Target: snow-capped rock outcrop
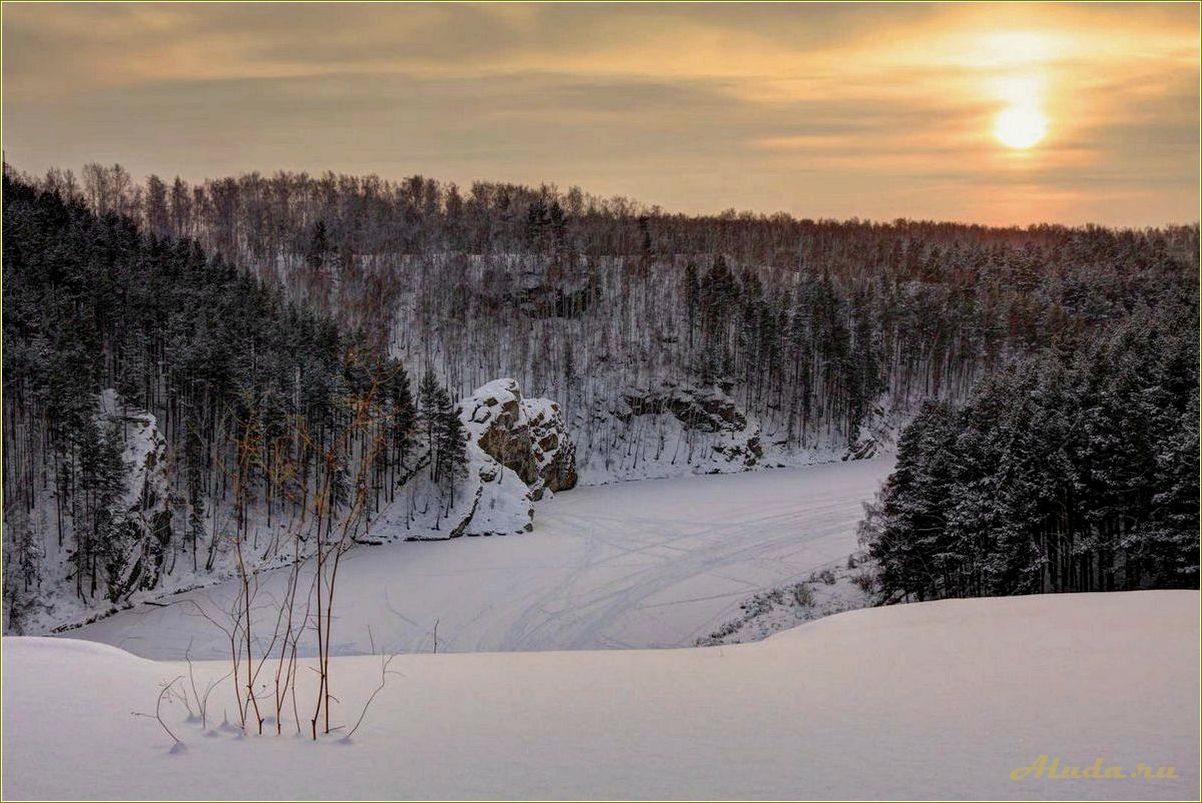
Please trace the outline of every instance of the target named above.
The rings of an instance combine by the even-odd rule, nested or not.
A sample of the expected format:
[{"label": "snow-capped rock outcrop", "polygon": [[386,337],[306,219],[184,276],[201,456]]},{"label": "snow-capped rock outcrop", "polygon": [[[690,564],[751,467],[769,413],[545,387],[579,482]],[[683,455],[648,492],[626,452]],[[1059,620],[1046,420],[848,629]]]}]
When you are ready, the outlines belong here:
[{"label": "snow-capped rock outcrop", "polygon": [[525,413],[529,429],[532,453],[536,464],[539,486],[534,489],[537,494],[536,499],[540,498],[543,487],[552,492],[571,489],[577,484],[578,479],[575,462],[575,447],[569,436],[559,403],[545,399],[535,398],[522,400],[521,404]]},{"label": "snow-capped rock outcrop", "polygon": [[461,418],[473,441],[484,453],[518,475],[530,488],[534,500],[541,499],[544,489],[553,492],[572,488],[577,482],[573,447],[558,403],[547,399],[523,398],[517,383],[511,379],[500,379],[483,386],[460,402]]},{"label": "snow-capped rock outcrop", "polygon": [[481,387],[459,403],[458,408],[467,439],[467,472],[457,491],[461,498],[435,527],[408,537],[417,540],[436,540],[467,536],[516,534],[533,530],[534,503],[547,493],[569,489],[576,484],[575,452],[558,404],[548,399],[524,399],[517,384],[513,379],[499,379]]},{"label": "snow-capped rock outcrop", "polygon": [[716,387],[701,388],[668,384],[654,391],[645,389],[623,393],[624,410],[619,410],[616,417],[628,424],[631,416],[653,416],[670,415],[686,429],[714,436],[710,444],[713,463],[727,463],[726,470],[740,470],[753,467],[763,455],[759,425],[747,417],[726,394]]},{"label": "snow-capped rock outcrop", "polygon": [[[598,410],[593,419],[601,425],[602,439],[594,436],[586,465],[582,467],[586,484],[601,484],[612,481],[712,473],[731,473],[749,470],[765,464],[765,451],[760,422],[744,412],[724,390],[715,386],[703,387],[666,382],[653,385],[629,388],[622,392],[616,403]],[[768,465],[779,464],[775,457]]]},{"label": "snow-capped rock outcrop", "polygon": [[102,429],[111,429],[113,435],[122,445],[121,459],[125,467],[123,492],[109,512],[120,535],[113,539],[115,548],[107,566],[110,598],[115,601],[125,598],[135,591],[157,587],[171,536],[170,526],[171,518],[166,471],[167,449],[166,439],[158,428],[155,416],[143,410],[127,406],[114,389],[107,389],[101,395],[98,422]]}]

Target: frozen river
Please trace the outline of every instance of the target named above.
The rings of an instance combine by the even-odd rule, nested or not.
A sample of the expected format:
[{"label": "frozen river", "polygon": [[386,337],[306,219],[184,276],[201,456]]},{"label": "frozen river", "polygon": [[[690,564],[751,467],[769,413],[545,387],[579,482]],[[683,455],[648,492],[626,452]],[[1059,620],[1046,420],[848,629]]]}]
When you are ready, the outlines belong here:
[{"label": "frozen river", "polygon": [[[745,473],[643,481],[574,489],[538,506],[533,533],[506,537],[462,538],[447,542],[405,542],[356,549],[345,558],[338,579],[333,654],[352,655],[378,650],[408,652],[431,651],[436,620],[439,652],[554,650],[687,646],[737,615],[740,602],[759,591],[806,578],[813,570],[844,561],[856,547],[856,530],[864,501],[870,500],[892,463],[878,459]],[[226,637],[188,604],[165,607],[140,606],[65,635],[108,643],[157,660],[181,658],[190,644],[194,659],[227,656]],[[283,587],[283,572],[265,573],[255,604],[260,613],[256,631],[266,634],[274,620],[273,600]],[[167,599],[191,598],[215,611],[237,591],[231,582]]]}]

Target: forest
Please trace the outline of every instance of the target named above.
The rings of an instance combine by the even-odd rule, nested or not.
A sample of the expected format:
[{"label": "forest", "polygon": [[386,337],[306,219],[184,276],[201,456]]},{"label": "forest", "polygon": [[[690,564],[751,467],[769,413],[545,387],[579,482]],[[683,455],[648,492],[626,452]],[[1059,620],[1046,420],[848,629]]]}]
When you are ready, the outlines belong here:
[{"label": "forest", "polygon": [[[660,426],[633,433],[612,415],[631,389],[716,385],[761,428],[764,445],[788,454],[863,449],[881,431],[891,431],[926,398],[963,398],[975,380],[1018,354],[1042,347],[1061,333],[1087,330],[1196,287],[1197,226],[1140,231],[1050,226],[1010,229],[903,220],[886,223],[818,220],[730,212],[706,218],[672,214],[622,198],[601,199],[579,190],[478,182],[466,190],[417,175],[395,183],[373,176],[254,173],[191,184],[152,176],[138,185],[122,167],[91,164],[79,175],[54,169],[34,183],[98,211],[130,217],[151,235],[190,239],[310,308],[329,311],[346,328],[359,328],[373,347],[387,350],[415,374],[430,365],[459,396],[501,375],[515,378],[527,393],[563,402],[590,480],[642,476],[641,461],[665,463],[632,443],[680,436]],[[688,463],[699,462],[697,445],[690,444]]]},{"label": "forest", "polygon": [[[899,467],[866,525],[889,598],[1198,582],[1186,559],[1166,545],[1181,535],[1180,488],[1156,483],[1186,470],[1162,452],[1186,453],[1197,432],[1175,424],[1153,436],[1150,423],[1189,418],[1190,353],[1164,357],[1157,331],[1197,331],[1198,226],[1143,230],[1048,226],[1017,229],[916,221],[835,221],[734,213],[691,217],[579,190],[479,182],[466,189],[417,176],[396,183],[371,176],[250,174],[190,184],[179,179],[135,182],[123,167],[95,165],[33,177],[4,166],[4,491],[6,624],[63,614],[36,610],[68,588],[80,611],[118,602],[139,589],[220,570],[241,545],[266,564],[281,548],[272,529],[299,519],[320,536],[350,516],[358,534],[420,474],[449,500],[455,489],[456,400],[499,376],[563,405],[584,483],[865,456],[898,442]],[[1044,409],[1048,426],[1120,437],[1114,421],[1137,415],[1147,443],[1111,451],[1116,464],[1144,477],[1138,491],[1091,472],[1095,439],[1066,458],[1076,468],[1047,500],[1013,500],[1011,512],[1036,515],[976,534],[975,551],[944,554],[986,511],[940,507],[910,516],[913,497],[983,494],[1018,475],[994,473],[990,460],[1010,448],[990,405],[1004,407],[1015,425]],[[129,419],[148,413],[161,435],[162,487],[147,483],[131,517],[120,470],[131,439],[119,416],[96,417],[107,393]],[[1087,400],[1113,382],[1107,360],[1122,362],[1136,376],[1098,413]],[[979,467],[944,471],[933,449],[954,435]],[[1059,418],[1026,397],[1035,392],[1075,398],[1081,412]],[[1053,441],[1025,433],[1039,455]],[[1139,383],[1165,381],[1162,399]],[[987,435],[967,422],[984,418]]]},{"label": "forest", "polygon": [[1059,342],[981,382],[962,406],[929,402],[901,435],[894,472],[869,511],[860,533],[876,563],[884,601],[1053,592],[1198,587],[1199,537],[1199,359],[1196,306],[1169,305],[1153,310],[1144,306],[1113,326],[1075,342]]},{"label": "forest", "polygon": [[[286,300],[283,294],[217,256],[208,257],[195,241],[143,234],[134,220],[111,213],[97,215],[75,200],[4,177],[4,559],[6,620],[12,628],[40,608],[54,606],[59,585],[67,585],[84,606],[109,604],[158,585],[165,574],[209,573],[243,547],[265,561],[281,548],[268,534],[297,519],[318,539],[352,516],[356,534],[424,467],[449,493],[463,460],[460,422],[445,387],[428,370],[415,394],[404,367],[322,313]],[[140,411],[148,411],[166,447],[133,466],[128,459]],[[161,475],[162,482],[131,483],[130,472]],[[101,416],[104,394],[119,408]]]}]

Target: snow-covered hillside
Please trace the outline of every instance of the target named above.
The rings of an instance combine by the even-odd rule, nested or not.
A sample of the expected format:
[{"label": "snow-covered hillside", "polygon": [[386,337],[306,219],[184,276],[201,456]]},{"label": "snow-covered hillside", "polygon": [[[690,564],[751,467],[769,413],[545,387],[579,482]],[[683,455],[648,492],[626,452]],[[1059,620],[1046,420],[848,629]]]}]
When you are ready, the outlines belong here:
[{"label": "snow-covered hillside", "polygon": [[[396,523],[399,542],[353,549],[340,568],[338,618],[334,625],[334,655],[368,653],[370,637],[379,648],[422,652],[431,649],[436,621],[440,651],[576,649],[689,646],[738,616],[740,604],[756,593],[801,580],[824,568],[842,566],[856,546],[856,529],[863,507],[893,464],[886,458],[732,475],[692,477],[579,488],[538,503],[534,531],[514,537],[463,538],[441,543],[403,542],[404,530]],[[166,607],[142,606],[66,633],[70,636],[106,642],[151,658],[180,659],[190,644],[193,657],[220,657],[229,653],[226,636],[197,614],[191,600],[214,612],[226,609],[241,586],[232,582],[199,591],[159,598]],[[258,633],[266,633],[275,614],[269,600],[281,598],[287,571],[261,575]]]},{"label": "snow-covered hillside", "polygon": [[[681,650],[399,656],[389,667],[395,672],[349,743],[336,734],[312,743],[287,722],[282,736],[240,736],[219,728],[229,688],[214,691],[206,730],[176,701],[163,704],[163,720],[186,745],[178,751],[156,721],[129,714],[153,712],[160,685],[189,674],[186,664],[148,662],[106,645],[62,639],[4,638],[3,781],[5,799],[464,798],[576,799],[975,798],[1196,799],[1199,793],[1198,592],[1163,591],[945,601],[856,611],[800,627],[757,644]],[[351,726],[380,678],[380,659],[361,656],[333,658],[337,721]],[[1011,778],[1042,755],[1064,767],[1173,768],[1173,778]],[[224,662],[195,664],[200,687],[228,671]],[[302,694],[307,693],[311,673],[301,673]]]},{"label": "snow-covered hillside", "polygon": [[[174,462],[154,416],[127,403],[114,389],[100,393],[95,419],[97,444],[108,457],[113,497],[95,523],[82,516],[77,527],[67,506],[49,489],[38,494],[34,510],[40,526],[29,530],[31,513],[18,505],[5,515],[21,523],[8,561],[41,572],[10,571],[16,590],[5,596],[5,626],[19,634],[38,634],[86,621],[163,596],[211,584],[237,576],[238,559],[234,547],[236,522],[218,507],[204,514],[171,494],[169,476],[180,467]],[[557,402],[524,396],[514,379],[501,379],[488,383],[449,408],[461,420],[465,462],[450,497],[429,471],[432,451],[419,433],[414,463],[401,490],[389,489],[389,502],[362,529],[359,539],[368,543],[390,540],[448,540],[456,537],[527,533],[533,528],[534,502],[576,485],[575,449]],[[244,515],[251,570],[287,565],[296,553],[313,556],[313,538],[297,538],[298,523],[251,504]],[[75,541],[104,526],[112,532],[104,566],[91,573],[76,569]],[[180,555],[171,535],[173,513],[193,531],[213,536],[198,562],[195,548]],[[54,541],[49,523],[56,513],[70,521],[71,538]],[[94,583],[109,594],[88,593]]]}]

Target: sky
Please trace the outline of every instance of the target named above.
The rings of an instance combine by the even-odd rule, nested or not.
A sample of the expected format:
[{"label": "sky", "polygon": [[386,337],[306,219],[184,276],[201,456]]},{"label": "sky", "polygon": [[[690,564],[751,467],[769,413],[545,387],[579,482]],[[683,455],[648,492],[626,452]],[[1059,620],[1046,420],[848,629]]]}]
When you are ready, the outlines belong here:
[{"label": "sky", "polygon": [[1140,226],[1199,220],[1199,4],[495,4],[131,4],[4,4],[2,143],[7,161],[26,172],[120,161],[139,179],[151,173],[194,180],[251,171],[369,172],[393,179],[419,174],[468,186],[475,180],[551,183],[695,214],[734,209],[830,218],[959,220],[1001,225],[1053,222]]}]

